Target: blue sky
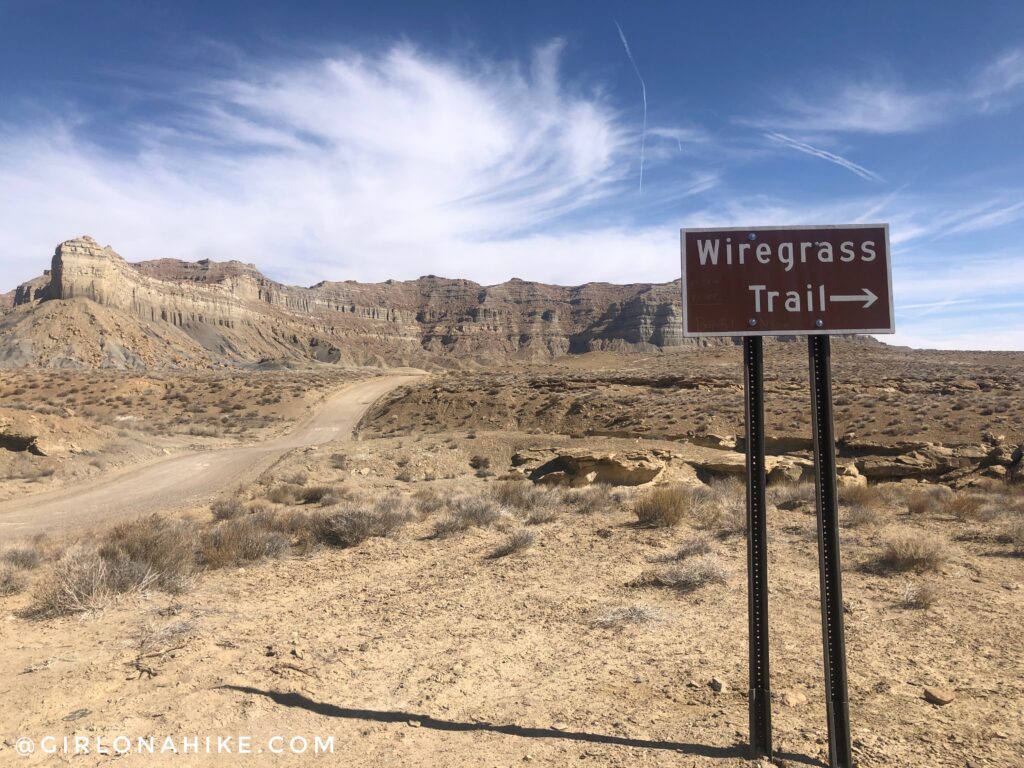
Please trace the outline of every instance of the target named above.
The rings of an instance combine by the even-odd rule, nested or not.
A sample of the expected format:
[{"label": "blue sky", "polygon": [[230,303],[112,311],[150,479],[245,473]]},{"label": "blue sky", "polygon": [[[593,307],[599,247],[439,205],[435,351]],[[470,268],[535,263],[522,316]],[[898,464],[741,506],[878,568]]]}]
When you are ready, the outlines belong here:
[{"label": "blue sky", "polygon": [[557,283],[666,281],[678,277],[678,229],[689,226],[889,222],[893,246],[898,334],[887,341],[928,347],[1024,350],[1024,2],[713,3],[588,3],[294,2],[57,2],[53,0],[0,0],[0,290],[37,274],[57,242],[87,232],[128,258],[241,259],[284,281],[407,279],[429,273],[493,283],[513,276]]}]

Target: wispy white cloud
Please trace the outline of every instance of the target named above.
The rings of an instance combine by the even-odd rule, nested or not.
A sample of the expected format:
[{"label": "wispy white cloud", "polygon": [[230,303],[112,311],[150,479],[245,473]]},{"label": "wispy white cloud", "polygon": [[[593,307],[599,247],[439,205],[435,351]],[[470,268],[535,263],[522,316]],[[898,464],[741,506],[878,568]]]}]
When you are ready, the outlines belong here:
[{"label": "wispy white cloud", "polygon": [[813,97],[803,94],[788,93],[779,97],[782,113],[748,122],[764,128],[795,131],[802,135],[829,133],[896,134],[915,133],[969,115],[995,111],[1012,103],[1024,90],[1024,49],[1018,48],[1005,52],[983,67],[978,74],[950,87],[914,90],[891,78],[874,77],[863,80],[827,84]]},{"label": "wispy white cloud", "polygon": [[[245,259],[287,279],[358,278],[375,279],[431,272],[497,280],[553,258],[554,241],[547,243],[545,256],[534,255],[535,235],[569,213],[598,204],[621,192],[629,166],[629,134],[618,111],[598,96],[567,89],[559,69],[561,42],[539,48],[525,71],[514,62],[477,61],[457,65],[400,45],[377,57],[347,54],[267,69],[253,66],[230,78],[192,84],[164,123],[135,126],[128,142],[135,151],[115,151],[84,138],[78,127],[58,120],[0,130],[0,182],[5,202],[0,209],[0,279],[9,287],[37,272],[56,241],[89,232],[135,259],[163,257]],[[578,269],[586,259],[580,244],[593,245],[590,237],[567,237],[559,260]],[[510,254],[518,247],[521,255],[496,265],[483,262],[489,250]],[[476,253],[478,261],[457,259],[458,254]]]},{"label": "wispy white cloud", "polygon": [[810,145],[792,138],[784,134],[774,132],[764,133],[766,138],[808,155],[822,159],[839,166],[866,180],[878,182],[884,181],[879,175],[848,159],[839,155]]}]

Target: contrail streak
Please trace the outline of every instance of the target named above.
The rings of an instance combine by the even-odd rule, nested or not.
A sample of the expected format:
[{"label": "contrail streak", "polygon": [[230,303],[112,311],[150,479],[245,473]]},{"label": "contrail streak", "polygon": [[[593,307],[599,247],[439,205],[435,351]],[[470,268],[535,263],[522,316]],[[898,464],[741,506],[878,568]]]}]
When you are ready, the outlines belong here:
[{"label": "contrail streak", "polygon": [[817,148],[780,133],[769,132],[764,134],[766,138],[806,154],[826,160],[842,167],[867,180],[879,182],[885,181],[879,175],[848,159],[822,149]]},{"label": "contrail streak", "polygon": [[641,85],[643,109],[643,124],[641,138],[639,192],[642,192],[647,118],[647,108],[646,85],[633,56],[630,47],[622,29],[618,22],[614,22],[628,58],[631,63]]}]

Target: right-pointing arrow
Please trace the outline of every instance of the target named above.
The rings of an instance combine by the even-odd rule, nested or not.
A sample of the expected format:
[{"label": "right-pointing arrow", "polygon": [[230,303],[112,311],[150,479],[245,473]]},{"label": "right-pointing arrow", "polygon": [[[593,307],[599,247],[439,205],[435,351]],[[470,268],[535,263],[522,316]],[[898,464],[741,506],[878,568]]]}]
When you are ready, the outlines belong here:
[{"label": "right-pointing arrow", "polygon": [[869,289],[865,287],[860,294],[852,295],[845,295],[831,296],[830,299],[833,302],[863,302],[863,308],[866,309],[872,306],[877,301],[878,296]]}]

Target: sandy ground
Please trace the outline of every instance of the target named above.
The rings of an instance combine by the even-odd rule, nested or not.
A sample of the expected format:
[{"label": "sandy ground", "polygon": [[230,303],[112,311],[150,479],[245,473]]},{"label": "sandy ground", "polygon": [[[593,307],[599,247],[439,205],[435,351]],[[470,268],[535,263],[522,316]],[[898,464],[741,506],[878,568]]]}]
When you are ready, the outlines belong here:
[{"label": "sandy ground", "polygon": [[[392,538],[207,575],[186,595],[142,594],[95,614],[36,623],[15,617],[27,594],[1,602],[0,634],[3,765],[108,765],[110,757],[15,757],[16,737],[78,734],[110,741],[118,734],[166,736],[251,736],[254,754],[192,757],[127,754],[116,765],[521,766],[691,766],[703,768],[747,765],[745,548],[741,536],[713,542],[729,583],[685,595],[663,589],[628,586],[656,557],[695,536],[687,525],[668,530],[640,529],[625,506],[590,515],[566,512],[537,527],[534,547],[496,561],[486,556],[505,534],[475,529],[449,540],[429,539],[433,518],[416,521]],[[986,524],[909,515],[892,504],[877,526],[843,532],[851,713],[858,766],[1024,766],[1024,646],[1020,641],[1024,561],[986,532]],[[813,513],[771,507],[769,552],[775,744],[786,765],[823,765],[826,757],[816,545]],[[939,574],[882,576],[865,569],[888,533],[898,530],[939,533],[950,545],[950,558]],[[334,756],[270,755],[271,736],[333,737]],[[186,629],[138,669],[139,637],[146,629]],[[598,627],[593,623],[613,609],[643,605],[658,616],[652,623]],[[906,586],[924,581],[939,587],[938,603],[925,611],[900,606]],[[954,703],[940,708],[921,698],[925,685],[955,690]],[[787,707],[784,693],[804,694],[807,702]],[[726,683],[721,693],[708,686],[713,676]]]},{"label": "sandy ground", "polygon": [[376,399],[395,387],[414,380],[414,375],[383,376],[353,384],[327,399],[317,411],[287,435],[248,446],[172,456],[107,474],[95,480],[18,500],[0,501],[0,533],[11,538],[49,532],[64,532],[130,516],[187,507],[240,483],[267,467],[288,450],[305,445],[315,445],[349,437],[363,412]]}]

